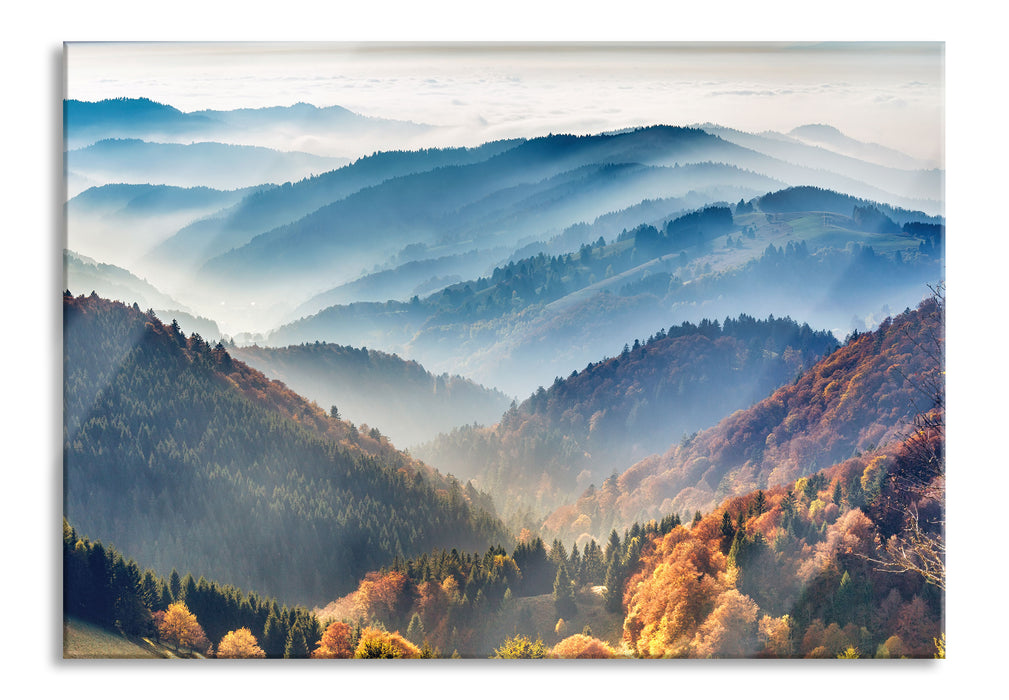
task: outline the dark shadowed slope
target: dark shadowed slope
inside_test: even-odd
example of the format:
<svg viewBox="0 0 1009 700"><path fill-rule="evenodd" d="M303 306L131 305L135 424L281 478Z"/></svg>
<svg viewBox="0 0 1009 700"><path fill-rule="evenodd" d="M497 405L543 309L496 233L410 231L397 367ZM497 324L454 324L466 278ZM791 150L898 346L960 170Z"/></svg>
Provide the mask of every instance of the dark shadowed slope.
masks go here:
<svg viewBox="0 0 1009 700"><path fill-rule="evenodd" d="M481 497L393 448L377 429L366 435L229 356L222 346L211 347L196 334L189 338L136 308L92 297L64 297L64 476L65 516L103 541L134 554L141 564L165 571L177 566L293 601L320 602L352 587L363 573L392 562L393 557L414 554L439 546L478 549L509 539L499 522L474 500Z"/></svg>

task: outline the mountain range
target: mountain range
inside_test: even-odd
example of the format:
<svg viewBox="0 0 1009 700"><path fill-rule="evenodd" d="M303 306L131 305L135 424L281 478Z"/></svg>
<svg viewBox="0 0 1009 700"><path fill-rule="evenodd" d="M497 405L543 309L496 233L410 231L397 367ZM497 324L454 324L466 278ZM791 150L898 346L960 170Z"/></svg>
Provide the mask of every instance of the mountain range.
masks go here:
<svg viewBox="0 0 1009 700"><path fill-rule="evenodd" d="M200 591L232 599L235 619L252 619L273 655L309 655L306 639L330 656L375 653L491 655L538 649L527 635L546 635L558 656L575 647L608 656L806 656L930 654L941 626L943 561L919 571L895 558L907 529L920 524L931 544L944 524L944 172L881 146L855 141L827 124L806 125L787 132L746 133L717 125L637 127L589 135L553 134L454 148L422 148L440 129L303 104L262 109L185 112L150 100L64 101L67 190L63 289L64 555L75 581L134 592L87 619L150 636L162 609L190 600L222 643L233 623L198 603ZM243 593L195 580L202 576L316 610L240 610ZM191 571L189 591L161 591L171 570ZM74 595L74 610L89 612L88 595ZM154 571L139 595L140 567Z"/></svg>

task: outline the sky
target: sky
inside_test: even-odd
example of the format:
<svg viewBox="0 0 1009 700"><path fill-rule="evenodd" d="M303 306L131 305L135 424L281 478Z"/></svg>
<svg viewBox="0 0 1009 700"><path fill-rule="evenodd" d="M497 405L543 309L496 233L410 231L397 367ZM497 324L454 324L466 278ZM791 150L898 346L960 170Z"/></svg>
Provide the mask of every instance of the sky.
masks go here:
<svg viewBox="0 0 1009 700"><path fill-rule="evenodd" d="M661 123L681 126L709 122L746 131L787 131L804 124L827 122L857 140L880 143L941 167L944 162L944 47L941 42L715 43L598 42L594 43L408 43L71 43L66 49L66 94L71 99L94 100L115 97L146 97L186 111L288 105L304 101L320 107L338 105L367 116L418 122L441 127L440 142L423 145L474 145L492 139L563 133L589 133Z"/></svg>

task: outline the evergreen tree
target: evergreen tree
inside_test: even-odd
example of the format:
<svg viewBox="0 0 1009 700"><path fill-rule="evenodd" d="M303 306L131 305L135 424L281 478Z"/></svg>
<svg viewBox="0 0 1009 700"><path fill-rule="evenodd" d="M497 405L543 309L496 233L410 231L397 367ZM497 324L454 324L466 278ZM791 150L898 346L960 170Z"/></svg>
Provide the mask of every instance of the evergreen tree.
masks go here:
<svg viewBox="0 0 1009 700"><path fill-rule="evenodd" d="M733 542L737 529L733 526L731 517L727 509L723 514L720 530L721 534L721 552L727 554Z"/></svg>
<svg viewBox="0 0 1009 700"><path fill-rule="evenodd" d="M289 633L286 621L286 616L280 616L274 607L271 611L266 621L262 638L262 647L268 658L281 658L284 654L286 644Z"/></svg>
<svg viewBox="0 0 1009 700"><path fill-rule="evenodd" d="M411 618L408 626L406 635L409 640L416 644L421 644L425 637L423 622L418 612L414 612Z"/></svg>
<svg viewBox="0 0 1009 700"><path fill-rule="evenodd" d="M177 570L173 568L170 575L168 584L171 597L173 602L180 600L181 592L181 580Z"/></svg>
<svg viewBox="0 0 1009 700"><path fill-rule="evenodd" d="M620 538L615 529L611 530L605 550L605 560L607 565L611 564L614 560L619 558L621 548L620 545Z"/></svg>
<svg viewBox="0 0 1009 700"><path fill-rule="evenodd" d="M291 629L285 644L283 656L287 659L298 658L308 658L309 651L305 636L300 624L295 624Z"/></svg>
<svg viewBox="0 0 1009 700"><path fill-rule="evenodd" d="M566 564L561 563L558 569L554 584L553 593L553 598L556 610L559 616L564 617L569 617L574 614L577 609L574 588Z"/></svg>
<svg viewBox="0 0 1009 700"><path fill-rule="evenodd" d="M623 601L623 573L621 569L619 558L615 558L610 563L607 569L605 580L606 592L604 596L604 604L607 611L614 612L620 612Z"/></svg>

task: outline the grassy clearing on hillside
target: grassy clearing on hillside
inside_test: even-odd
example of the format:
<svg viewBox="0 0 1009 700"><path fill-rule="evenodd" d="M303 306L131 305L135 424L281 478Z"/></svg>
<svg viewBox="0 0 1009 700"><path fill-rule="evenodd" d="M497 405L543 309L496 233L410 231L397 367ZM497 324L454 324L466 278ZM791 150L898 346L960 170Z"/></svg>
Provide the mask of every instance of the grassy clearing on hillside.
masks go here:
<svg viewBox="0 0 1009 700"><path fill-rule="evenodd" d="M605 610L602 594L605 589L600 586L580 590L576 595L577 612L565 621L565 629L560 636L555 631L559 617L556 611L552 594L517 598L512 603L511 609L503 612L498 621L489 629L489 638L496 639L495 649L507 638L520 634L535 640L538 636L546 645L551 646L571 635L581 633L586 625L590 626L592 636L607 642L616 649L620 648L622 633L622 616Z"/></svg>
<svg viewBox="0 0 1009 700"><path fill-rule="evenodd" d="M112 659L140 659L163 658L167 656L166 652L149 643L143 646L119 634L73 618L65 618L63 626L63 657L69 659L95 659L99 658Z"/></svg>
<svg viewBox="0 0 1009 700"><path fill-rule="evenodd" d="M68 659L150 659L173 658L206 658L197 653L172 650L147 638L129 638L115 631L106 629L75 618L64 618L63 629L63 658Z"/></svg>

